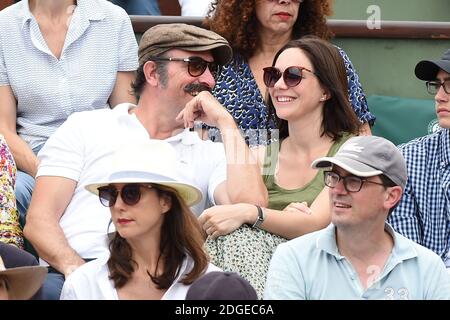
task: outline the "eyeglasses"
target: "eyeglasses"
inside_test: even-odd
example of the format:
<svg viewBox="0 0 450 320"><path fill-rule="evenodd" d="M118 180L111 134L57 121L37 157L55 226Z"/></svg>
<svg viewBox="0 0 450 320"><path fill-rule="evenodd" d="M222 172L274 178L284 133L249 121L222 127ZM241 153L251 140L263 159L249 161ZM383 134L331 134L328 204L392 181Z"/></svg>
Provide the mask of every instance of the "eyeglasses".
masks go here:
<svg viewBox="0 0 450 320"><path fill-rule="evenodd" d="M297 66L292 66L285 69L283 73L276 67L269 67L263 68L264 74L263 79L266 86L270 88L274 87L275 83L283 76L283 80L288 87L293 87L298 85L301 81L303 77L302 73L305 71L315 74L314 72L306 68Z"/></svg>
<svg viewBox="0 0 450 320"><path fill-rule="evenodd" d="M207 67L215 79L218 74L219 70L219 66L216 62L212 61L212 62L207 61L200 57L196 56L191 57L187 58L157 57L153 57L149 59L152 61L175 61L184 62L188 63L188 72L192 77L196 77L201 76L205 72Z"/></svg>
<svg viewBox="0 0 450 320"><path fill-rule="evenodd" d="M133 183L134 184L128 184L124 185L120 191L115 187L110 185L101 187L98 188L99 199L102 205L106 207L112 207L116 202L117 198L120 192L121 199L124 203L130 206L136 205L140 201L141 195L141 188L147 188L151 189L153 187L150 185L145 185Z"/></svg>
<svg viewBox="0 0 450 320"><path fill-rule="evenodd" d="M325 185L331 188L335 188L341 179L342 180L345 188L348 192L358 192L361 190L363 183L370 183L385 186L383 183L379 183L355 176L349 176L343 177L336 173L331 171L324 171L324 181Z"/></svg>
<svg viewBox="0 0 450 320"><path fill-rule="evenodd" d="M429 94L435 95L439 90L441 86L442 86L445 92L445 93L450 94L450 79L447 79L442 82L438 81L427 81L426 84L427 90Z"/></svg>

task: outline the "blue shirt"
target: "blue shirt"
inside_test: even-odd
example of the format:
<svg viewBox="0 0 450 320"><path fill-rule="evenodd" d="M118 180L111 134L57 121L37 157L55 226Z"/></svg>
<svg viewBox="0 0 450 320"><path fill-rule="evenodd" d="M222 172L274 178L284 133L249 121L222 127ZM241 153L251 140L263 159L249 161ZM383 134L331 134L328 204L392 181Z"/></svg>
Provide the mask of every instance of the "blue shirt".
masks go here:
<svg viewBox="0 0 450 320"><path fill-rule="evenodd" d="M378 276L374 275L374 282L366 290L361 284L357 273L348 259L340 254L336 242L335 227L331 223L327 228L295 239L279 245L271 260L265 292L264 299L412 299L450 299L450 277L439 257L434 253L397 233L386 223L385 230L391 235L394 241L394 246L385 266ZM372 273L377 270L367 270Z"/></svg>
<svg viewBox="0 0 450 320"><path fill-rule="evenodd" d="M10 86L17 101L17 132L33 149L43 144L54 131L74 112L108 107L108 100L114 88L118 71L132 71L138 68L137 51L137 44L129 17L123 9L104 0L79 0L70 22L61 56L58 60L49 49L40 30L39 25L29 9L28 0L23 0L5 9L0 12L0 30L9 30L5 32L0 32L0 86Z"/></svg>
<svg viewBox="0 0 450 320"><path fill-rule="evenodd" d="M246 140L252 145L266 143L264 133L266 130L275 128L275 121L269 117L268 108L264 102L264 98L258 87L255 79L248 63L245 58L238 54L235 54L233 59L230 63L223 67L214 87L213 94L218 100L233 116L239 128L245 132ZM375 116L369 112L366 98L360 83L359 78L352 64L347 55L342 49L338 48L343 58L347 73L349 96L351 104L358 118L363 122L367 122L372 126L375 120ZM217 131L211 130L210 137L214 135L218 135Z"/></svg>
<svg viewBox="0 0 450 320"><path fill-rule="evenodd" d="M124 8L129 15L161 15L158 0L111 0L111 2Z"/></svg>
<svg viewBox="0 0 450 320"><path fill-rule="evenodd" d="M442 129L434 133L411 141L398 147L406 160L408 178L403 196L398 206L390 216L389 221L395 230L414 241L430 249L439 255L444 261L449 250L450 230L449 208L450 202L450 137L448 129Z"/></svg>

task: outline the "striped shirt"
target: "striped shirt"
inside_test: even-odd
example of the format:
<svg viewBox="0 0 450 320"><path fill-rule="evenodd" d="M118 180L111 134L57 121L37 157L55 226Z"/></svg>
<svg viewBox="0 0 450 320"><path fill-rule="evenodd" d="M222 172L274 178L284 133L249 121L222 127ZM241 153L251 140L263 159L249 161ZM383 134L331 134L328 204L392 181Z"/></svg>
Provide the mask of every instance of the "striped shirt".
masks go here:
<svg viewBox="0 0 450 320"><path fill-rule="evenodd" d="M17 101L17 132L33 149L43 144L54 131L74 112L105 108L114 87L118 71L132 71L138 69L137 44L129 17L123 9L104 0L78 0L72 16L60 58L56 58L47 45L36 20L29 9L28 0L23 0L5 9L0 12L0 75L0 86L10 86Z"/></svg>
<svg viewBox="0 0 450 320"><path fill-rule="evenodd" d="M445 261L449 250L450 226L449 220L450 190L450 133L448 129L442 129L434 133L411 141L399 146L407 165L408 179L403 196L398 206L389 218L390 223L396 231L437 253Z"/></svg>
<svg viewBox="0 0 450 320"><path fill-rule="evenodd" d="M279 300L337 300L446 300L450 299L450 278L440 258L433 252L394 232L389 225L385 223L385 230L392 238L394 245L382 269L375 265L367 265L366 272L368 276L365 283L349 258L341 254L336 241L336 227L332 223L324 229L301 236L278 246L270 263L264 298L266 300L274 299Z"/></svg>

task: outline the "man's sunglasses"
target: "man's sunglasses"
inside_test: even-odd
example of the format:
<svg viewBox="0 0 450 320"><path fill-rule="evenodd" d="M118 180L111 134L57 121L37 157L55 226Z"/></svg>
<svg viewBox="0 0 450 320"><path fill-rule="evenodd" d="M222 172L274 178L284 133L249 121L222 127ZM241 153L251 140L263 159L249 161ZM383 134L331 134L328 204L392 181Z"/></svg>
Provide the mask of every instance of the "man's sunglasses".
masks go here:
<svg viewBox="0 0 450 320"><path fill-rule="evenodd" d="M118 195L120 194L122 201L126 204L130 206L136 205L139 201L141 197L141 188L149 188L149 189L153 188L152 185L148 185L132 183L133 184L127 184L123 186L121 190L119 190L115 187L111 185L101 187L97 188L99 197L101 204L107 207L112 207L116 202Z"/></svg>
<svg viewBox="0 0 450 320"><path fill-rule="evenodd" d="M277 67L269 67L263 68L264 74L263 79L266 86L270 88L274 87L275 84L282 76L285 83L288 87L293 87L298 85L301 81L303 77L302 73L305 71L315 74L314 72L306 68L298 66L293 66L286 68L283 73Z"/></svg>
<svg viewBox="0 0 450 320"><path fill-rule="evenodd" d="M215 79L218 76L219 66L215 61L209 62L197 56L193 56L188 58L182 58L160 57L153 57L149 59L152 61L171 61L186 62L188 65L188 73L193 77L197 77L202 75L206 70L208 68Z"/></svg>

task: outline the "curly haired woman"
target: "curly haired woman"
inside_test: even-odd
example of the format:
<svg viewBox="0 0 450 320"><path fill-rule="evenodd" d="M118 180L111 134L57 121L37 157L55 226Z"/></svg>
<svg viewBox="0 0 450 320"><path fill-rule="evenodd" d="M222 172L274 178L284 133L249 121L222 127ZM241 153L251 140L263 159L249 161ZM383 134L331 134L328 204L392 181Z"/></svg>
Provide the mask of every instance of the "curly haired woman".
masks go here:
<svg viewBox="0 0 450 320"><path fill-rule="evenodd" d="M214 0L212 4L212 9L204 22L208 27L228 40L235 53L233 61L223 68L213 93L235 118L240 128L246 132L246 140L252 145L267 143L266 135L267 130L275 128L275 122L268 112L267 103L267 89L263 81L263 67L271 65L276 52L292 39L297 39L307 35L314 35L327 40L331 38L332 34L326 23L326 17L332 15L332 0ZM370 133L370 125L374 124L375 117L369 112L366 99L357 74L350 60L343 50L339 49L346 66L350 102L356 114L363 124L361 131ZM217 134L213 131L210 135Z"/></svg>

